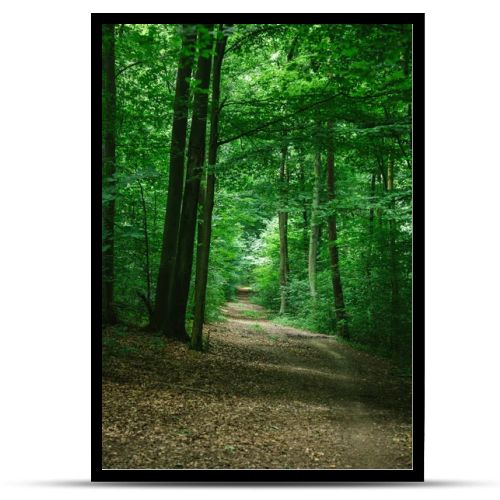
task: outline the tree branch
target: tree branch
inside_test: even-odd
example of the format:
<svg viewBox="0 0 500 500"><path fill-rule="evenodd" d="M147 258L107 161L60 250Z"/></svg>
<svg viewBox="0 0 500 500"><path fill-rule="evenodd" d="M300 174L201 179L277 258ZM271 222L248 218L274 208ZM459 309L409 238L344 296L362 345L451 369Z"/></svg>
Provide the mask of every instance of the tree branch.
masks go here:
<svg viewBox="0 0 500 500"><path fill-rule="evenodd" d="M229 138L218 142L218 146L228 143L248 135L250 135L260 131L274 124L282 122L289 118L314 108L341 96L354 99L366 99L380 97L394 93L391 91L381 93L363 96L352 96L342 92L337 94L333 94L326 98L311 104L301 107L293 112L270 121L252 129L244 131Z"/></svg>
<svg viewBox="0 0 500 500"><path fill-rule="evenodd" d="M115 78L121 74L128 69L132 67L143 63L145 61L138 61L133 63L132 63L125 66L119 69L115 74Z"/></svg>

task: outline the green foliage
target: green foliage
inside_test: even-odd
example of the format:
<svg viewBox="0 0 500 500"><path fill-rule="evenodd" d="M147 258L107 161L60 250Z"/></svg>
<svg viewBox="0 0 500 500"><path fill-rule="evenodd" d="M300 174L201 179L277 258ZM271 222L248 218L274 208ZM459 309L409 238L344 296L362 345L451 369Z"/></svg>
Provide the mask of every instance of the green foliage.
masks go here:
<svg viewBox="0 0 500 500"><path fill-rule="evenodd" d="M220 320L220 307L233 298L236 285L251 285L257 293L253 299L276 315L280 308L278 210L288 211L288 245L290 272L286 290L287 312L276 321L323 333L337 334L327 225L328 217L336 216L338 233L335 244L338 248L347 319L351 335L350 342L376 352L394 353L405 361L411 352L411 306L412 186L410 141L411 87L411 27L407 25L238 25L223 28L232 34L223 65L218 159L214 168L217 178L205 317L208 322ZM148 319L141 293L154 300L161 248L169 170L168 164L176 70L180 50L179 25L121 25L116 27L117 100L116 175L103 186L103 203L116 200L114 245L115 301L121 321L145 324ZM310 294L307 262L311 221L314 156L319 149L321 155L320 206L317 214L320 227L315 299ZM326 160L328 148L335 149L336 200L328 200L326 186ZM283 147L287 152L287 180L279 181ZM394 183L392 191L386 187L389 161L393 165ZM187 318L192 320L193 283ZM200 91L194 77L190 84L192 92ZM118 349L110 339L106 349ZM334 124L331 131L326 126L328 120ZM211 50L200 55L211 56Z"/></svg>

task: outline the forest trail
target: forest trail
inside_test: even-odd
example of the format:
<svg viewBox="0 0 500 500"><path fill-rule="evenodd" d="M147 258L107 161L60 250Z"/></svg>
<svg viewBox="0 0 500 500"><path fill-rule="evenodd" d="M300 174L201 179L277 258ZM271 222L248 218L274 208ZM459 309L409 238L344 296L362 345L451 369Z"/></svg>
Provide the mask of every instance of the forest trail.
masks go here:
<svg viewBox="0 0 500 500"><path fill-rule="evenodd" d="M103 468L397 468L411 468L411 382L395 375L389 363L340 343L331 337L275 324L268 320L266 311L249 301L250 289L239 288L236 302L227 303L223 311L226 321L206 326L205 334L209 336L210 347L207 353L196 352L179 343L150 338L139 332L121 333L109 328L104 337L122 347L107 355L103 364Z"/></svg>
<svg viewBox="0 0 500 500"><path fill-rule="evenodd" d="M331 339L333 337L326 335L312 332L291 327L284 326L273 323L268 320L266 311L261 306L254 304L250 301L252 290L247 287L238 287L236 293L237 301L228 303L222 311L227 319L236 329L240 325L244 328L257 325L262 328L269 334L276 334L285 335L289 337L301 337Z"/></svg>

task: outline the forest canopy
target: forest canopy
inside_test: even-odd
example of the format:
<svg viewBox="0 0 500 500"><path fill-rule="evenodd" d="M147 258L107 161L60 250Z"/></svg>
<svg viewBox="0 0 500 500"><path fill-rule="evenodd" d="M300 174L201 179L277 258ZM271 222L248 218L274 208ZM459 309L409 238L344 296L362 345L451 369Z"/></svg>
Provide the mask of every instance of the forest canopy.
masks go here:
<svg viewBox="0 0 500 500"><path fill-rule="evenodd" d="M252 300L269 310L276 322L336 336L347 343L409 363L411 358L412 312L412 26L404 24L239 24L233 25L103 24L102 29L102 324L133 323L204 350L203 324L221 320L221 307L235 296L237 286L253 289Z"/></svg>

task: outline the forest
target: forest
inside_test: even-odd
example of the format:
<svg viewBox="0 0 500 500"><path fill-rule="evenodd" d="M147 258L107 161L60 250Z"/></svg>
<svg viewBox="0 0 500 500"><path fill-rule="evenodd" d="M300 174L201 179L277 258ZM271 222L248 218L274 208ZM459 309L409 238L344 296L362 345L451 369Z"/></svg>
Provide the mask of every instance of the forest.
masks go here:
<svg viewBox="0 0 500 500"><path fill-rule="evenodd" d="M406 24L102 24L102 284L103 468L412 468L412 25Z"/></svg>

